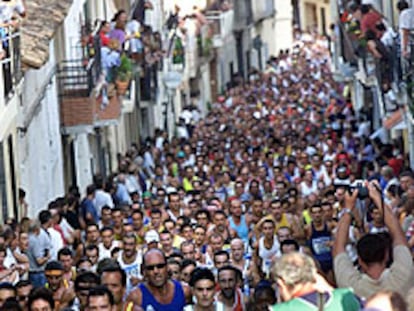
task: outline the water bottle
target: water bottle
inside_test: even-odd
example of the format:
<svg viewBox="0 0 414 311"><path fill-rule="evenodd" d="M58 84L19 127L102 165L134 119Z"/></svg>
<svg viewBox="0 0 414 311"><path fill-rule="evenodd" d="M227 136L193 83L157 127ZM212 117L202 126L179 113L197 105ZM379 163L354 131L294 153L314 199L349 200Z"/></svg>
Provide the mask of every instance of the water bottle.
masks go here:
<svg viewBox="0 0 414 311"><path fill-rule="evenodd" d="M155 309L150 305L148 306L147 307L145 311L155 311Z"/></svg>
<svg viewBox="0 0 414 311"><path fill-rule="evenodd" d="M265 268L264 270L266 271L264 271L266 275L266 278L269 279L270 275L271 264L271 260L269 259L265 259L264 264Z"/></svg>
<svg viewBox="0 0 414 311"><path fill-rule="evenodd" d="M243 295L244 293L245 297L250 297L250 290L249 281L247 277L244 280L243 291Z"/></svg>

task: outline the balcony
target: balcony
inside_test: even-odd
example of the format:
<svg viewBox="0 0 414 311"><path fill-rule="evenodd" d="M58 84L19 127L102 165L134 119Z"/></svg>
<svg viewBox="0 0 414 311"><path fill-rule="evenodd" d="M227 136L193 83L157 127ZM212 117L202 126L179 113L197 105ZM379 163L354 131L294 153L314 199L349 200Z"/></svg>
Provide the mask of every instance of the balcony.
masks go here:
<svg viewBox="0 0 414 311"><path fill-rule="evenodd" d="M370 119L374 114L373 121L374 127L381 126L387 130L398 129L400 122L404 123L404 120L409 120L414 123L414 65L414 34L411 34L410 43L411 55L404 57L401 54L401 41L395 38L391 40L386 41L387 45L381 43L375 39L371 33L362 34L358 24L344 14L338 24L340 32L340 39L337 43L336 52L335 54L339 54L344 61L343 67L339 66L338 70L343 72L343 68L348 67L354 70L353 78L360 82L364 87L364 92L372 93L373 97L372 101L364 101L365 108L370 107L367 111Z"/></svg>
<svg viewBox="0 0 414 311"><path fill-rule="evenodd" d="M254 22L259 22L263 20L273 16L275 13L275 7L274 0L263 0L259 1L253 1L252 4L252 10L253 18Z"/></svg>
<svg viewBox="0 0 414 311"><path fill-rule="evenodd" d="M406 87L407 91L408 98L410 99L410 103L409 107L411 114L411 115L414 119L414 33L411 33L409 39L409 45L410 55L407 57L402 59L401 63L402 79Z"/></svg>
<svg viewBox="0 0 414 311"><path fill-rule="evenodd" d="M3 83L2 87L4 92L3 93L6 103L11 97L14 94L15 88L20 81L22 77L21 65L20 48L20 33L11 27L3 28L4 33L4 38L2 38L2 41L4 57L0 62L2 65L2 77Z"/></svg>
<svg viewBox="0 0 414 311"><path fill-rule="evenodd" d="M206 11L206 17L209 22L210 28L213 35L211 39L213 47L217 48L221 47L226 44L227 40L231 36L233 32L234 18L234 10L230 10L226 11Z"/></svg>
<svg viewBox="0 0 414 311"><path fill-rule="evenodd" d="M99 37L94 37L94 51L96 51L95 55L87 60L68 60L62 61L59 65L57 73L58 87L60 102L61 125L63 133L69 133L75 131L80 128L91 127L89 128L104 126L117 121L121 112L121 102L117 94L113 84L109 84L107 88L108 97L109 99L107 103L103 103L102 90L103 82L103 78L101 74L100 47Z"/></svg>

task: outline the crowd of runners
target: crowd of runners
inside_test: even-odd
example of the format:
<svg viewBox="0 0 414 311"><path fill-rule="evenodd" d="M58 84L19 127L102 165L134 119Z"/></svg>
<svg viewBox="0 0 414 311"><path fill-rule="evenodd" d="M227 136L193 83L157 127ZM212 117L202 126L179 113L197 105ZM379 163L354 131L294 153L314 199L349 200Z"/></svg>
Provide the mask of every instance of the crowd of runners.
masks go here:
<svg viewBox="0 0 414 311"><path fill-rule="evenodd" d="M180 131L185 134L170 139L165 131L157 130L154 137L120 155L117 172L110 176L95 176L93 184L84 189L71 188L65 197L55 198L36 218L8 219L0 232L0 310L118 310L166 311L171 310L324 310L409 310L414 282L412 248L414 244L414 173L406 167L406 161L397 145L384 144L380 139L371 140L370 116L354 110L348 86L334 80L327 41L323 36L298 35L292 49L270 58L264 71L251 71L246 81L237 81L219 98L205 117L200 119L197 109L186 109ZM30 210L30 204L21 190L20 204Z"/></svg>

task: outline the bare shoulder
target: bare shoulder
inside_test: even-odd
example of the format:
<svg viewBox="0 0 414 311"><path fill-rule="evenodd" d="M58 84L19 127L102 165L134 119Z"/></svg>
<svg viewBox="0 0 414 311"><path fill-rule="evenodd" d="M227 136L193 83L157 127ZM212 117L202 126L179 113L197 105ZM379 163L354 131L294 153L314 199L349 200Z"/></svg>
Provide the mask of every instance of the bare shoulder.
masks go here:
<svg viewBox="0 0 414 311"><path fill-rule="evenodd" d="M189 285L185 283L181 283L183 290L187 303L190 303L192 298L192 294L191 289Z"/></svg>
<svg viewBox="0 0 414 311"><path fill-rule="evenodd" d="M142 302L142 293L140 288L138 287L136 288L130 292L126 299L125 304L126 305L131 302L135 305L137 306L141 306Z"/></svg>

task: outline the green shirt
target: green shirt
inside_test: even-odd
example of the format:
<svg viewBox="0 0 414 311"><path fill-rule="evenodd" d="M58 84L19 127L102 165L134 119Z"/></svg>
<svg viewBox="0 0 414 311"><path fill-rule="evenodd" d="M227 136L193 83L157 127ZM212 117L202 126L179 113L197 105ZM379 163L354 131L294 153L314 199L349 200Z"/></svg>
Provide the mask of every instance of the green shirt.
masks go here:
<svg viewBox="0 0 414 311"><path fill-rule="evenodd" d="M342 288L338 289L335 289L325 303L323 309L325 311L357 311L361 309L361 305L359 299L354 294L352 290L347 288ZM313 303L305 299L299 297L280 304L273 305L272 310L275 311L292 311L290 310L311 311L318 310L317 303L313 304Z"/></svg>

